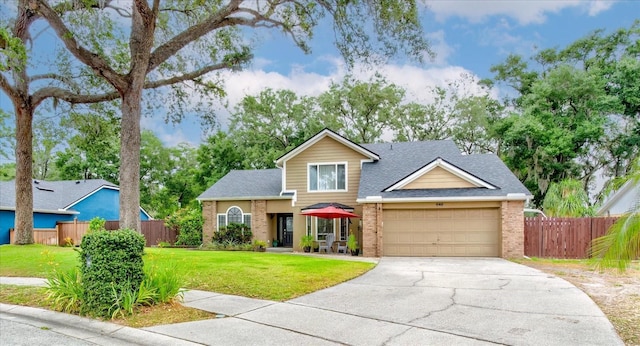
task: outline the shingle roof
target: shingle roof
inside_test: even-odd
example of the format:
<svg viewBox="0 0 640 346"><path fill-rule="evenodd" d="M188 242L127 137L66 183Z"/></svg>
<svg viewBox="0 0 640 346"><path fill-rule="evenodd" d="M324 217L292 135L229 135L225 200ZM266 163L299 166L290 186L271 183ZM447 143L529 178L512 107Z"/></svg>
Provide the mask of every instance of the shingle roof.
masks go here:
<svg viewBox="0 0 640 346"><path fill-rule="evenodd" d="M280 197L280 193L282 189L282 171L279 169L265 169L263 170L232 170L199 196L197 200L218 199L231 198L246 199L254 197Z"/></svg>
<svg viewBox="0 0 640 346"><path fill-rule="evenodd" d="M462 155L453 141L449 140L435 141L363 144L362 147L379 155L380 160L363 164L357 199L364 199L369 196L379 196L383 198L460 197L496 197L511 194L523 194L527 196L532 195L498 157L492 154ZM266 170L234 170L230 172L199 196L198 200L217 199L251 199L256 197L271 198L289 198L292 194L282 193L282 169L268 169ZM400 190L385 192L382 191L427 165L439 157L466 172L498 188L495 189L479 188Z"/></svg>
<svg viewBox="0 0 640 346"><path fill-rule="evenodd" d="M527 195L531 194L495 154L462 155L452 140L436 141L394 143L366 144L362 146L379 154L381 159L376 162L363 164L358 195L359 200L371 196L380 196L384 198L448 197L485 196L506 196L507 194L520 193ZM499 188L496 189L474 188L442 189L400 190L385 192L382 191L423 167L438 157L442 158L451 164Z"/></svg>
<svg viewBox="0 0 640 346"><path fill-rule="evenodd" d="M118 188L118 186L102 179L91 179L89 180L51 181L42 181L34 180L32 184L33 186L33 196L34 210L43 210L54 211L64 209L75 203L86 196L104 186ZM12 181L0 182L0 207L8 209L15 209L15 180Z"/></svg>

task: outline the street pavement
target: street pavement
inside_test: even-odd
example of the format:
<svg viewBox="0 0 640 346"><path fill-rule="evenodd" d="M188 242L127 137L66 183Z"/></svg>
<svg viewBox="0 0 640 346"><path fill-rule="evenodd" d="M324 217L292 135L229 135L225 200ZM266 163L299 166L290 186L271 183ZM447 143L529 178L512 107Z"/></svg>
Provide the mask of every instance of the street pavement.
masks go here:
<svg viewBox="0 0 640 346"><path fill-rule="evenodd" d="M6 322L25 324L44 332L75 338L79 341L103 345L122 344L170 345L189 344L224 345L325 345L333 344L366 345L623 345L612 325L593 301L580 290L566 281L531 268L500 259L490 258L388 258L384 257L374 269L353 280L285 302L276 302L194 290L185 292L184 305L216 313L215 319L158 326L136 329L44 310L0 304L0 323L4 332ZM4 333L0 337L1 344L7 344ZM11 282L6 278L1 278L0 283Z"/></svg>

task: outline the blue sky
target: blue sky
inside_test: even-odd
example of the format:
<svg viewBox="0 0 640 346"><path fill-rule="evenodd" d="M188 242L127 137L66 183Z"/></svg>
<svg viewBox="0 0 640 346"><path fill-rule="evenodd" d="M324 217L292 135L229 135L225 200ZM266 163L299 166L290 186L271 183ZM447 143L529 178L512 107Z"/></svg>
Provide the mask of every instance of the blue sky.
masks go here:
<svg viewBox="0 0 640 346"><path fill-rule="evenodd" d="M611 31L621 27L627 27L640 17L640 0L619 1L579 0L556 1L552 0L488 1L460 0L448 1L427 1L427 6L421 6L421 16L426 36L431 40L433 49L438 54L434 61L421 64L398 61L379 67L375 70L359 69L354 72L357 77L366 79L375 72L381 73L390 81L406 88L411 101L430 102L424 97L426 88L445 84L467 74L479 79L492 76L489 70L492 65L502 62L511 52L529 57L538 50L553 47L563 47L594 30L600 28ZM341 80L347 71L332 42L333 35L330 28L324 27L318 29L311 44L312 54L305 55L287 38L275 31L261 31L249 38L256 42L255 59L251 67L239 72L226 72L223 77L228 95L228 101L231 107L247 94L255 94L266 87L290 89L305 95L317 95L328 89L331 82ZM154 131L168 146L186 142L196 145L202 140L203 134L196 116L187 117L180 125L165 125L160 115L142 119L143 127ZM11 112L13 107L5 96L0 94L0 107ZM229 111L221 107L218 114L221 124L225 127ZM495 90L496 96L505 90Z"/></svg>
<svg viewBox="0 0 640 346"><path fill-rule="evenodd" d="M501 62L512 52L527 57L533 55L537 50L554 47L563 47L597 29L613 30L631 25L633 21L640 18L640 1L555 1L551 0L533 1L491 1L455 0L451 1L428 1L426 7L421 8L421 16L426 36L430 39L433 49L437 54L436 59L421 65L409 62L394 62L376 69L390 81L406 88L410 98L422 102L430 102L422 97L427 87L441 85L459 78L461 74L468 74L479 79L491 77L490 67ZM306 56L288 39L278 32L261 32L255 39L257 44L254 63L246 70L225 76L229 101L232 106L245 95L254 94L266 87L291 89L306 95L316 95L327 89L331 81L339 81L346 72L343 62L333 45L331 28L319 28L311 45L312 53ZM188 119L176 127L162 125L155 119L147 119L144 125L156 131L166 143L173 144L184 140L196 144L202 135L195 119ZM222 108L218 114L224 127L228 112ZM376 71L354 72L364 80ZM506 90L495 90L496 96Z"/></svg>

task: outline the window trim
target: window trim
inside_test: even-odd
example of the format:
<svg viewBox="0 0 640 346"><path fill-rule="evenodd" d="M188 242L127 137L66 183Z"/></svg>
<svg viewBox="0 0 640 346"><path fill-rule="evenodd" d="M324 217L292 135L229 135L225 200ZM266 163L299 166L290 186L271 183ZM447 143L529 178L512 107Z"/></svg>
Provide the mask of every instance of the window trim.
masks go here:
<svg viewBox="0 0 640 346"><path fill-rule="evenodd" d="M236 208L240 210L241 214L242 224L246 224L245 221L245 216L247 216L251 217L251 222L253 221L252 218L252 214L250 213L245 213L242 208L236 205L232 205L227 209L225 213L217 213L216 216L216 231L219 231L221 226L219 220L220 222L220 216L224 216L225 224L221 227L226 227L228 224L228 213L230 209ZM250 228L253 225L249 225Z"/></svg>
<svg viewBox="0 0 640 346"><path fill-rule="evenodd" d="M340 192L348 192L348 161L344 161L340 162L311 162L307 163L306 179L307 181L307 192L310 193ZM332 164L335 168L337 173L337 165L344 165L344 174L345 188L343 189L319 190L320 189L313 190L311 189L310 170L310 166L318 166L316 167L325 166L331 166ZM319 176L319 168L317 171ZM336 188L338 183L336 182Z"/></svg>
<svg viewBox="0 0 640 346"><path fill-rule="evenodd" d="M335 237L335 241L347 241L348 237L350 231L348 218L338 218L336 219L332 219L332 227L333 231L332 233ZM311 223L310 231L313 236L315 241L324 241L318 239L318 222L319 218L315 216L307 216L307 220ZM346 219L346 238L341 240L342 236L341 232L343 224ZM336 222L337 219L340 222ZM306 225L309 227L309 224Z"/></svg>

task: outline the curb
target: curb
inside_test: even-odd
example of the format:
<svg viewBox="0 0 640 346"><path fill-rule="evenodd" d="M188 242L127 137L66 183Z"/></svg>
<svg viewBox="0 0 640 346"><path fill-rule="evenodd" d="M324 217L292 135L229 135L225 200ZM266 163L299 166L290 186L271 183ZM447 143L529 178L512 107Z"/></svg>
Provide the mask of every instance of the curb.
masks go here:
<svg viewBox="0 0 640 346"><path fill-rule="evenodd" d="M119 325L63 313L37 308L13 305L0 303L0 320L9 320L48 330L53 332L100 345L128 345L132 344L141 345L201 345L201 344L160 334L153 332Z"/></svg>

